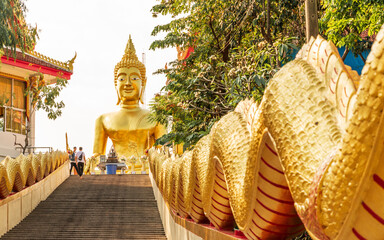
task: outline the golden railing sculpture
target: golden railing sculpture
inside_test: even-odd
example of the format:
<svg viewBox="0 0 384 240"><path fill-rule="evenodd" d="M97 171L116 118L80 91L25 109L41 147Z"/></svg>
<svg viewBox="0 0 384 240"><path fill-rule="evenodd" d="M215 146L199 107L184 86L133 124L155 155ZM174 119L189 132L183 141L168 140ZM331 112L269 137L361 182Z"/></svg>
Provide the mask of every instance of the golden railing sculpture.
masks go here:
<svg viewBox="0 0 384 240"><path fill-rule="evenodd" d="M72 72L73 70L73 65L75 60L77 56L77 53L75 53L75 56L71 59L65 62L62 62L46 56L42 54L35 51L31 51L27 53L42 60L55 65L62 68Z"/></svg>
<svg viewBox="0 0 384 240"><path fill-rule="evenodd" d="M173 211L183 217L190 217L198 223L208 219L218 229L232 227L235 223L248 239L288 239L301 233L306 229L313 239L383 239L384 231L384 155L384 25L378 35L366 62L361 77L344 64L333 44L321 38L313 39L301 49L295 60L285 65L270 81L260 104L248 100L240 103L234 111L226 115L213 126L210 134L199 141L192 151L184 153L181 157L176 157L150 149L149 162L153 177L165 200Z"/></svg>
<svg viewBox="0 0 384 240"><path fill-rule="evenodd" d="M36 155L32 154L25 156L21 154L15 159L8 156L0 163L0 199L6 198L10 193L14 192L18 192L22 190L26 187L30 186L46 177L64 163L68 158L68 154L64 152L59 151L55 151L55 152Z"/></svg>

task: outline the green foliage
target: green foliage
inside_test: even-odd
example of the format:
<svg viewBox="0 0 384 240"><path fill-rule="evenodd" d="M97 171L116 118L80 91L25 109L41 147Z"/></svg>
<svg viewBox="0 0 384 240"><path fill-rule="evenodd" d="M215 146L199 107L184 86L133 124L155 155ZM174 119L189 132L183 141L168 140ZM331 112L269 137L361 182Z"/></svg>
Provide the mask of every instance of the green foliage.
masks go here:
<svg viewBox="0 0 384 240"><path fill-rule="evenodd" d="M23 51L27 51L33 49L37 36L36 28L33 28L25 23L24 17L26 10L26 8L22 0L0 0L0 49L3 49L5 47L9 47L13 50L14 54L17 46L19 48Z"/></svg>
<svg viewBox="0 0 384 240"><path fill-rule="evenodd" d="M0 56L4 54L4 48L10 48L15 56L17 47L23 52L33 50L37 37L38 39L37 28L32 27L25 22L25 13L27 10L24 4L23 0L0 0L0 52ZM49 85L44 82L42 74L39 73L27 80L28 84L25 95L30 97L32 107L30 111L31 113L37 110L42 109L48 113L48 119L55 119L60 116L62 112L61 109L65 106L63 102L57 99L61 90L67 85L67 80L59 78L56 79L56 83L53 85ZM25 144L16 143L16 138L15 141L15 145L21 146L24 154L29 144L29 136L31 129L29 124L27 124L27 136L25 139ZM10 101L4 96L0 96L0 107Z"/></svg>
<svg viewBox="0 0 384 240"><path fill-rule="evenodd" d="M37 28L32 27L25 22L25 13L27 10L23 0L0 0L0 12L1 10L0 19L0 55L4 54L3 48L8 47L12 49L14 54L17 48L19 48L23 51L29 51L33 49L37 38ZM61 101L57 101L60 91L67 85L67 80L58 78L54 85L48 85L44 82L42 74L38 73L32 78L27 80L29 83L25 94L30 96L32 105L32 111L42 109L48 113L48 118L55 119L61 115L61 109L66 105ZM4 104L9 100L2 97L0 97L0 105Z"/></svg>
<svg viewBox="0 0 384 240"><path fill-rule="evenodd" d="M62 89L65 88L68 82L66 79L61 78L57 78L55 84L48 85L43 79L42 74L36 74L35 76L29 79L29 85L26 91L26 95L29 95L31 100L32 111L43 109L47 114L48 118L54 120L62 114L62 110L65 106L64 102L58 100L58 98Z"/></svg>
<svg viewBox="0 0 384 240"><path fill-rule="evenodd" d="M365 60L361 54L364 50L370 49L372 45L372 41L370 41L370 36L377 34L380 28L384 23L384 2L376 0L356 1L358 0L325 0L321 1L324 13L320 20L320 33L325 36L339 47L345 46L347 53L350 49L355 56L360 56L365 62ZM368 37L363 38L361 35L364 31L368 31Z"/></svg>
<svg viewBox="0 0 384 240"><path fill-rule="evenodd" d="M175 60L168 69L160 69L157 73L165 73L169 81L168 85L163 89L166 94L158 95L151 104L152 119L166 125L169 123L169 116L172 116L172 132L159 139L157 143L183 143L186 148L193 146L200 138L208 133L215 122L235 107L242 100L246 98L252 98L259 101L269 80L282 65L291 59L292 51L305 40L305 34L302 25L304 17L303 1L279 0L275 1L235 0L209 0L203 1L181 0L163 1L152 8L153 15L171 15L175 18L167 24L156 26L151 35L156 35L161 32L167 33L164 39L154 41L150 46L152 50L169 47L179 47L184 50L191 46L194 50L187 59Z"/></svg>
<svg viewBox="0 0 384 240"><path fill-rule="evenodd" d="M306 231L305 232L301 234L301 235L294 238L291 239L293 240L312 240L312 239Z"/></svg>

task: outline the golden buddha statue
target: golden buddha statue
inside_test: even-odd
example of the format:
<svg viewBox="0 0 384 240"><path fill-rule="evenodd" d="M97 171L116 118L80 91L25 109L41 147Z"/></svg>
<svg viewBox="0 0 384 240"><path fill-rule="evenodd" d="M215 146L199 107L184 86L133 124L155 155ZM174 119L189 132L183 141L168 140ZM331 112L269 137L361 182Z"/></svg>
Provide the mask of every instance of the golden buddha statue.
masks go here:
<svg viewBox="0 0 384 240"><path fill-rule="evenodd" d="M117 105L120 105L121 109L119 111L104 114L97 118L95 125L94 156L105 155L107 139L110 138L119 157L124 156L127 158L133 156L140 157L145 154L145 150L151 147L157 138L164 134L165 129L162 125L149 121L149 111L145 109L140 108L139 102L143 103L142 99L146 84L146 69L143 63L138 60L130 35L122 60L115 66L114 73L114 82L118 97Z"/></svg>

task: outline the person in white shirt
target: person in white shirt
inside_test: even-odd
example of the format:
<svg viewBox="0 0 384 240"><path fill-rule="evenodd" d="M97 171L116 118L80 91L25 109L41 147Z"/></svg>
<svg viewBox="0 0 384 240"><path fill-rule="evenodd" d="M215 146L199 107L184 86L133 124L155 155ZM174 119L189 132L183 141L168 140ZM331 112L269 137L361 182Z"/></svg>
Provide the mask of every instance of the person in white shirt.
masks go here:
<svg viewBox="0 0 384 240"><path fill-rule="evenodd" d="M79 151L77 153L76 151L76 156L75 158L77 163L78 169L79 170L78 173L81 179L82 179L83 172L85 163L86 163L85 157L85 153L82 151L82 147L79 147Z"/></svg>

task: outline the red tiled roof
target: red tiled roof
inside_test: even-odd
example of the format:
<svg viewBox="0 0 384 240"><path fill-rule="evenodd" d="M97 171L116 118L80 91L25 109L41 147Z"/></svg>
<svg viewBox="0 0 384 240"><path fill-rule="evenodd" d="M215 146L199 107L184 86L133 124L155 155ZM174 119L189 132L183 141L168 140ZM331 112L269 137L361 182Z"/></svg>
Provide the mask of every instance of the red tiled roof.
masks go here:
<svg viewBox="0 0 384 240"><path fill-rule="evenodd" d="M4 56L9 57L7 58L15 59L19 60L38 65L67 72L72 74L74 72L68 68L63 68L65 67L57 66L60 64L54 64L44 60L25 52L24 53L19 50L16 50L15 54L12 50L8 49L4 49ZM56 62L60 63L59 61Z"/></svg>

